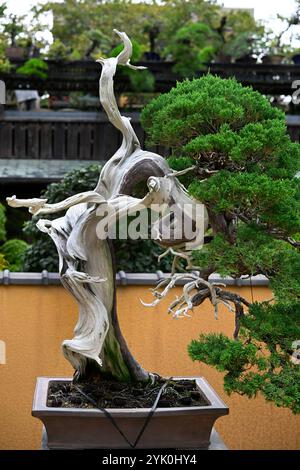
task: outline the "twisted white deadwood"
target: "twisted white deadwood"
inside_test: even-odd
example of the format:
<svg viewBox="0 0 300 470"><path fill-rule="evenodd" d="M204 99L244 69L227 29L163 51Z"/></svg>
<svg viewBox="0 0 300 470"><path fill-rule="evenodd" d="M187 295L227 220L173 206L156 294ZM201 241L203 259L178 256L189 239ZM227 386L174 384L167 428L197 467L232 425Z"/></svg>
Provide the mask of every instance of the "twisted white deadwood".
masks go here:
<svg viewBox="0 0 300 470"><path fill-rule="evenodd" d="M28 206L31 213L37 215L51 214L67 209L65 216L54 220L40 219L37 224L38 228L49 235L55 243L59 257L59 270L62 284L75 298L79 305L79 318L74 331L73 339L64 341L62 346L64 354L77 372L77 377L91 373L94 364L102 365L102 371L110 373L119 380L148 380L149 374L136 361L131 354L121 333L116 312L116 292L114 263L110 240L98 238L96 229L106 210L113 208L120 214L154 204L177 207L179 213L183 213L199 227L188 249L185 237L176 238L176 217L172 224L163 216L156 225L157 238L163 246L169 247L176 246L176 252L185 256L191 246L201 244L207 219L204 207L199 219L194 221L194 212L188 208L195 208L195 202L190 199L182 185L178 181L162 156L141 149L140 144L128 118L120 115L113 91L113 79L118 64L135 68L130 63L132 48L131 42L125 33L115 31L123 42L124 48L116 58L100 59L102 70L99 86L101 103L113 125L121 131L123 138L121 146L108 162L103 167L95 190L78 194L56 204L48 204L46 199L34 199L22 200L15 197L7 198L7 203L14 207ZM129 196L133 188L138 182L148 180L149 192L142 200ZM162 236L163 230L167 225L171 229L168 240Z"/></svg>
<svg viewBox="0 0 300 470"><path fill-rule="evenodd" d="M174 301L168 306L168 312L172 314L174 318L188 317L192 316L187 312L192 312L195 305L193 301L196 292L198 292L201 288L206 290L208 295L205 297L209 297L214 308L215 318L218 316L218 304L222 302L230 311L234 311L229 302L219 297L216 288L219 286L226 286L221 283L212 283L200 277L198 273L175 273L158 283L155 289L150 289L155 299L152 303L146 303L141 300L142 304L147 307L154 307L164 298L165 298L178 281L183 280L187 281L183 288L183 292L180 297L176 296Z"/></svg>

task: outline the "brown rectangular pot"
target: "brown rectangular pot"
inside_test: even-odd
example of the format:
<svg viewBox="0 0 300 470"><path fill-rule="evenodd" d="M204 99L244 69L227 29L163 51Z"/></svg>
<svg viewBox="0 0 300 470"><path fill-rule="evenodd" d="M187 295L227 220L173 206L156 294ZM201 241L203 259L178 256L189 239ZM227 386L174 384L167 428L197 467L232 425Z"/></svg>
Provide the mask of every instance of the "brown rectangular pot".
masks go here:
<svg viewBox="0 0 300 470"><path fill-rule="evenodd" d="M111 422L102 411L95 409L65 408L46 407L49 382L58 381L70 381L70 378L60 378L38 377L33 404L32 415L42 421L46 429L49 449L125 449L130 447ZM208 448L210 443L210 436L215 420L221 416L228 414L228 408L204 378L181 377L176 379L195 379L200 392L204 395L210 404L206 406L166 408L157 408L149 423L136 448L169 448L192 449ZM134 442L142 427L149 413L149 409L143 408L139 409L112 409L108 410L130 442Z"/></svg>

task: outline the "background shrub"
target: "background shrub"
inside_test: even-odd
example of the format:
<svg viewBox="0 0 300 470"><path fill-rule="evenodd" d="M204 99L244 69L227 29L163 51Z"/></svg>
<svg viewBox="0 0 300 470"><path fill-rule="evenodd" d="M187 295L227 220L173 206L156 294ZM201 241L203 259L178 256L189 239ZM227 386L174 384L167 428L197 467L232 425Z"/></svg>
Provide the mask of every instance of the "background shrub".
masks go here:
<svg viewBox="0 0 300 470"><path fill-rule="evenodd" d="M25 253L28 248L28 244L23 240L16 239L12 239L5 242L1 247L1 252L5 258L8 264L7 268L11 271L23 271L23 266Z"/></svg>

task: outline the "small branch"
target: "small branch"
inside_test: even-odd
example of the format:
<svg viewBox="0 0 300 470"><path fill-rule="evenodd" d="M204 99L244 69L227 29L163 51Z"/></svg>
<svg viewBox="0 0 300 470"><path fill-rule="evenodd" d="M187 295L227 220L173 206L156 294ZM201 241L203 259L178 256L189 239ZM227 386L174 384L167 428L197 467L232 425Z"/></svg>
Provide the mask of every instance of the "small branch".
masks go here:
<svg viewBox="0 0 300 470"><path fill-rule="evenodd" d="M209 299L214 307L215 319L218 315L218 304L223 303L231 312L235 312L235 329L233 335L234 339L237 339L240 327L240 320L244 315L244 306L249 307L250 303L245 299L237 294L223 290L220 286L224 287L224 284L211 283L200 277L198 273L177 273L159 282L155 289L150 289L155 299L152 303L146 303L141 300L143 305L149 307L155 306L167 295L177 282L184 279L188 281L183 288L181 297L176 296L169 306L168 312L173 314L173 318L190 317L189 312L193 311L195 306L198 306L204 302L204 300ZM191 295L194 290L198 291L193 295ZM230 305L234 303L234 308Z"/></svg>
<svg viewBox="0 0 300 470"><path fill-rule="evenodd" d="M183 170L178 171L174 171L166 176L170 177L176 177L184 175L189 172L194 170L198 167L195 165L190 167L189 167Z"/></svg>
<svg viewBox="0 0 300 470"><path fill-rule="evenodd" d="M97 193L93 191L87 191L70 197L60 202L53 204L47 204L47 199L40 199L36 198L28 199L17 199L15 195L11 197L7 197L6 200L9 206L14 207L29 207L29 212L35 215L49 214L59 212L67 209L78 204L85 203L95 203L99 204L105 202L105 200L102 196Z"/></svg>
<svg viewBox="0 0 300 470"><path fill-rule="evenodd" d="M300 249L300 241L297 241L295 240L291 237L286 237L288 238L283 238L283 240L287 241L289 244L295 248Z"/></svg>

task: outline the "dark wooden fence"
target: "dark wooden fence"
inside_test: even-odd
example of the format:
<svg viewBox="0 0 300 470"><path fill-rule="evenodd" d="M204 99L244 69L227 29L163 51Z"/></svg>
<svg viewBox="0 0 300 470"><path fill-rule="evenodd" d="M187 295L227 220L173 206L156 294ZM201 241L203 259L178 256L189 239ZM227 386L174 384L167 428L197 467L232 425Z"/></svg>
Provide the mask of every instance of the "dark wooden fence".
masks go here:
<svg viewBox="0 0 300 470"><path fill-rule="evenodd" d="M104 113L88 112L31 112L7 111L0 118L0 159L31 159L86 160L105 161L112 156L121 144L121 134L108 122ZM289 133L294 141L300 142L300 116L288 115L287 120ZM135 112L123 113L131 118L132 124L143 147L147 149L146 137L139 121L139 113ZM168 154L167 149L160 147L152 147L151 150L164 155Z"/></svg>
<svg viewBox="0 0 300 470"><path fill-rule="evenodd" d="M106 117L102 112L30 112L8 111L2 113L0 108L0 159L30 159L85 160L105 161L114 153L119 146L121 137L120 133L109 124ZM14 72L9 74L0 74L0 79L5 81L7 90L32 88L43 92L47 91L52 93L78 90L97 93L100 70L100 65L92 61L61 62L49 61L48 76L46 80L21 76ZM235 76L242 84L251 85L256 89L267 94L292 94L292 82L300 78L300 66L292 65L240 64L222 64L214 63L209 65L210 72L223 77ZM173 63L160 61L143 63L148 66L155 77L155 90L161 92L168 90L175 85L177 77L172 71ZM289 132L294 141L299 141L300 129L300 116L287 116ZM140 125L138 113L132 112L124 114L131 116L133 125L143 147L147 148L145 141L145 135ZM129 84L124 77L116 77L116 88L120 91L128 89ZM165 155L169 152L162 148L154 148L153 150ZM205 69L200 73L206 73Z"/></svg>
<svg viewBox="0 0 300 470"><path fill-rule="evenodd" d="M292 140L296 142L300 142L300 115L287 115L286 118L287 125L289 134L290 134Z"/></svg>
<svg viewBox="0 0 300 470"><path fill-rule="evenodd" d="M87 112L31 112L7 111L0 118L0 158L10 159L33 159L86 160L105 161L112 156L121 144L121 133L114 128L108 121L105 113ZM131 117L131 121L138 137L143 147L147 147L145 143L146 137L139 121L139 113L123 113ZM150 150L166 155L166 149L155 147Z"/></svg>

